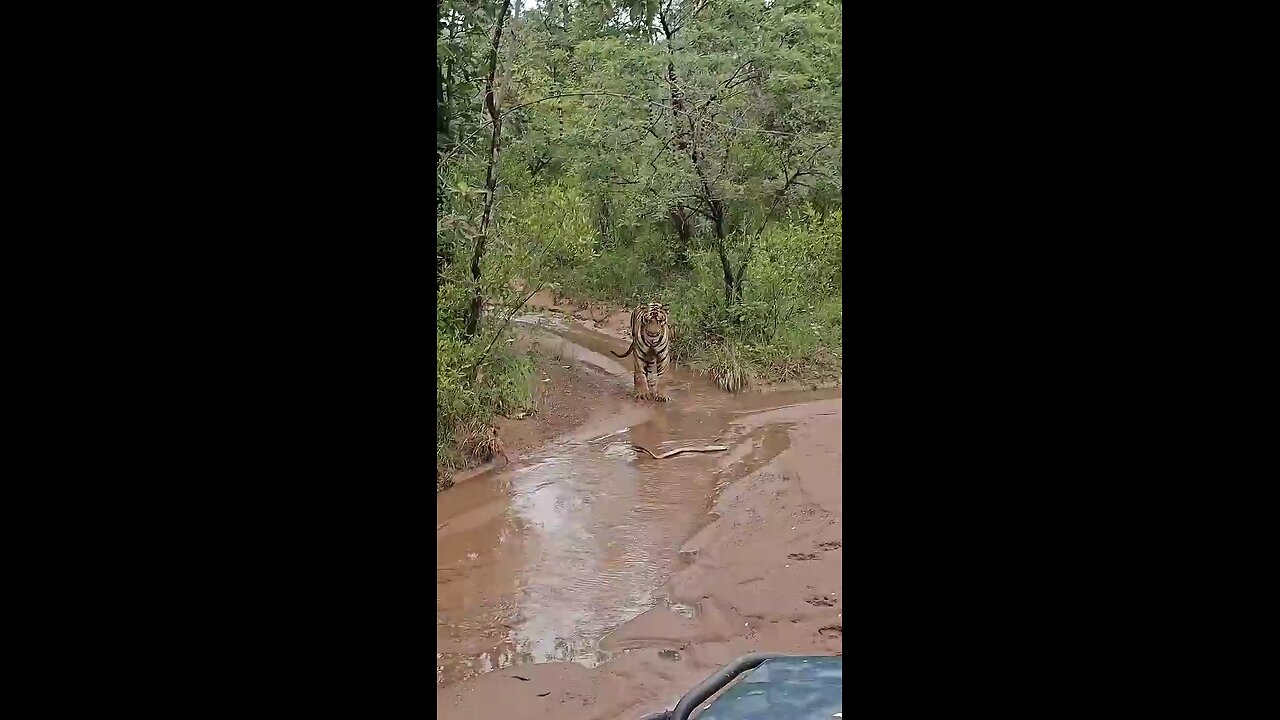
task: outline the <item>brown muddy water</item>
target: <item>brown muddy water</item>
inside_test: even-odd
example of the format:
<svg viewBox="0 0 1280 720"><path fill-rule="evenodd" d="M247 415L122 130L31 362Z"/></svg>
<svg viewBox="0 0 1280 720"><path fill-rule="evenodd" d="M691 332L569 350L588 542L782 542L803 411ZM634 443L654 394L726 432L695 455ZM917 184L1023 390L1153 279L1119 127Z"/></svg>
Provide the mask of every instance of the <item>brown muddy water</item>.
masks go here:
<svg viewBox="0 0 1280 720"><path fill-rule="evenodd" d="M625 402L604 399L585 425L496 471L467 480L437 496L437 688L518 663L568 661L591 667L611 658L600 646L600 639L622 624L667 601L657 590L682 562L678 548L712 519L708 513L718 488L759 468L787 448L793 414L763 412L841 396L840 389L732 395L676 367L663 379L670 403ZM630 386L630 367L607 353L625 351L626 341L553 318L526 316L516 320L560 353ZM682 446L728 444L729 452L684 454L660 461L634 451L633 442L659 453ZM669 604L675 612L691 617L692 607Z"/></svg>

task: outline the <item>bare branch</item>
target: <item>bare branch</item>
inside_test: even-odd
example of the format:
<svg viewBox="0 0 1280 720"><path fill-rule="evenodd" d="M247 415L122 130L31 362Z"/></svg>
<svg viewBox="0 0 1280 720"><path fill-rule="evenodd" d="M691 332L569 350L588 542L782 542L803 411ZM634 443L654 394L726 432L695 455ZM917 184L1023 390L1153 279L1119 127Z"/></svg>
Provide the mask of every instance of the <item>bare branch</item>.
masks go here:
<svg viewBox="0 0 1280 720"><path fill-rule="evenodd" d="M706 211L705 209L684 204L676 204L677 207L696 213L705 217L713 222L715 221L715 217Z"/></svg>
<svg viewBox="0 0 1280 720"><path fill-rule="evenodd" d="M516 304L508 314L504 322L495 333L489 344L477 359L471 366L471 371L473 375L489 352L498 338L517 311L524 306L532 296L542 288L545 283L541 284L521 302Z"/></svg>
<svg viewBox="0 0 1280 720"><path fill-rule="evenodd" d="M751 64L752 60L748 58L748 60L742 63L729 77L729 78L722 82L721 85L726 85L734 79L737 75L741 71Z"/></svg>
<svg viewBox="0 0 1280 720"><path fill-rule="evenodd" d="M583 92L558 94L545 97L532 101L512 106L504 112L508 112L549 100L565 97L581 97L595 95L617 97L625 99L636 100L665 109L666 105L641 97L601 91L599 92ZM482 131L492 123L492 118L482 122L468 137L456 144L449 152L442 156L438 165L442 166L450 160L459 152L464 149L469 149L471 141L477 137Z"/></svg>
<svg viewBox="0 0 1280 720"><path fill-rule="evenodd" d="M772 218L780 202L792 185L796 183L797 178L805 174L812 174L808 168L816 154L829 146L829 143L824 143L813 150L797 169L795 173L790 176L782 187L777 191L766 215L754 236L750 240L741 260L735 276L735 283L740 286L748 262L753 251L754 246L768 223Z"/></svg>

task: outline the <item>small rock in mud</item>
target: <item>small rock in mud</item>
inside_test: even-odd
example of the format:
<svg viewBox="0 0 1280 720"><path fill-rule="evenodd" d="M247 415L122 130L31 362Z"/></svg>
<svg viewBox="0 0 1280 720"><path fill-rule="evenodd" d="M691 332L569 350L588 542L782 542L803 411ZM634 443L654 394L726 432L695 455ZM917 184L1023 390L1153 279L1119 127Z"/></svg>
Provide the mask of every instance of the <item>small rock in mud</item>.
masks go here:
<svg viewBox="0 0 1280 720"><path fill-rule="evenodd" d="M680 661L680 655L676 650L666 649L658 651L658 657L669 660Z"/></svg>

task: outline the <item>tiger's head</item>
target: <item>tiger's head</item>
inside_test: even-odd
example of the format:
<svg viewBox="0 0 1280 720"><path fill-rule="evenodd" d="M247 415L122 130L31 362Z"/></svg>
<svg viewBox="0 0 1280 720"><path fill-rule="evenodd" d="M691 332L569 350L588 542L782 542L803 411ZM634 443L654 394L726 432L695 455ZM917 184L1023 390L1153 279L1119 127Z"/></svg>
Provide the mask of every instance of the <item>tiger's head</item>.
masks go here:
<svg viewBox="0 0 1280 720"><path fill-rule="evenodd" d="M640 329L645 340L650 344L656 343L661 337L668 324L668 310L666 305L659 303L648 303L642 310L640 314Z"/></svg>

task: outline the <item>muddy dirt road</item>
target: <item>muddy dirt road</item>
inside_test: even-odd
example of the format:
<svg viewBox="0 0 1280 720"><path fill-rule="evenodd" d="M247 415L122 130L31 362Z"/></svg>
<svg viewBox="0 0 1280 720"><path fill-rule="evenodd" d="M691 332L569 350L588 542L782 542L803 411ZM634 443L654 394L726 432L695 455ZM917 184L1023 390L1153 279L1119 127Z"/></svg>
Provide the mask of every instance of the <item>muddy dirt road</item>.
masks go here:
<svg viewBox="0 0 1280 720"><path fill-rule="evenodd" d="M463 481L437 497L437 711L442 718L632 718L671 707L679 696L723 663L753 650L838 654L842 651L842 477L840 389L730 395L676 368L667 385L672 403L638 403L602 396L580 427L511 461L505 468ZM520 317L557 346L558 353L598 379L628 387L631 372L606 352L623 350L626 342L562 318ZM633 442L658 452L691 445L727 444L729 452L681 455L660 461L632 449Z"/></svg>

